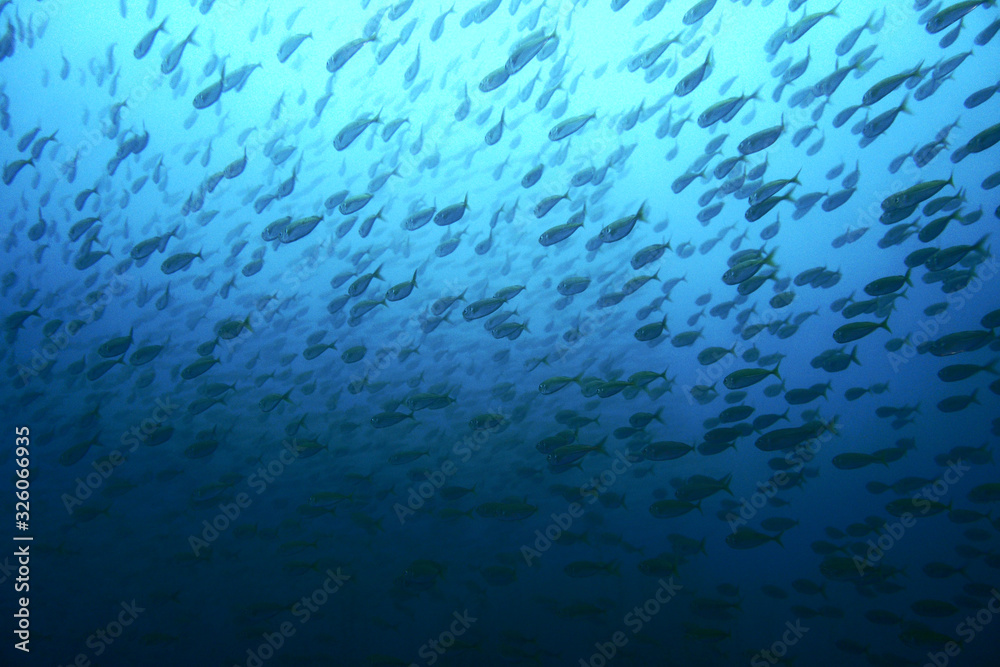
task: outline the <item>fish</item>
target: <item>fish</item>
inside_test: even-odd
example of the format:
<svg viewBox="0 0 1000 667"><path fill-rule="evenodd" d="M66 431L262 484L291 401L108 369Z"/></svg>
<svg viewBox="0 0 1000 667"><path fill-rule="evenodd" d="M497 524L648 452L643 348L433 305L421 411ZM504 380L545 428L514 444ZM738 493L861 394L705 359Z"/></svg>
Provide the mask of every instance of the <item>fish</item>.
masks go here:
<svg viewBox="0 0 1000 667"><path fill-rule="evenodd" d="M349 62L361 49L366 44L376 40L376 35L370 35L353 40L345 44L334 52L328 59L326 63L326 68L329 73L335 74Z"/></svg>
<svg viewBox="0 0 1000 667"><path fill-rule="evenodd" d="M287 37L282 43L278 51L277 56L279 63L285 63L295 52L306 39L313 39L312 32L309 33L301 33Z"/></svg>
<svg viewBox="0 0 1000 667"><path fill-rule="evenodd" d="M591 121L598 117L596 112L595 112L582 116L577 116L573 118L569 118L561 122L549 131L549 141L560 141L580 131Z"/></svg>
<svg viewBox="0 0 1000 667"><path fill-rule="evenodd" d="M161 73L165 75L171 74L178 66L183 55L185 48L190 44L197 46L200 45L193 39L198 26L195 26L185 38L168 52L161 63Z"/></svg>
<svg viewBox="0 0 1000 667"><path fill-rule="evenodd" d="M971 12L980 6L993 5L990 0L964 0L966 1L956 3L935 13L925 24L925 30L932 35L945 29Z"/></svg>
<svg viewBox="0 0 1000 667"><path fill-rule="evenodd" d="M9 409L26 429L13 444L36 490L57 490L68 519L30 526L54 590L71 590L59 612L68 637L92 633L79 601L115 606L105 579L81 577L77 555L113 543L102 558L141 605L156 601L158 622L217 625L217 610L197 605L191 586L231 588L243 572L268 572L268 586L242 586L231 616L251 634L213 637L220 656L261 653L289 613L304 623L323 607L351 607L351 634L337 639L349 664L405 665L442 659L459 664L662 663L665 641L698 664L717 648L731 662L808 664L833 661L907 665L909 648L937 654L962 635L947 626L991 600L998 488L993 476L1000 323L992 239L998 186L995 59L996 3L916 0L911 14L843 4L494 0L463 3L345 2L330 16L310 5L268 6L198 0L183 34L179 14L156 2L74 14L74 49L38 49L65 17L0 1L0 58L16 76L0 93L0 128L11 138L4 168L3 356ZM182 660L198 659L174 628L143 629L132 639ZM315 663L335 634L322 629L288 647L288 661ZM787 621L829 641L772 645ZM948 552L931 553L908 537L912 518ZM677 634L641 632L639 613L677 628ZM140 550L156 579L129 578ZM548 617L580 626L552 639ZM598 644L575 655L592 622ZM782 566L761 569L750 549ZM750 620L765 635L736 632Z"/></svg>
<svg viewBox="0 0 1000 667"><path fill-rule="evenodd" d="M164 17L160 24L148 32L134 47L133 54L136 59L140 59L144 58L152 47L156 37L161 32L167 32L165 28L166 21L168 17Z"/></svg>
<svg viewBox="0 0 1000 667"><path fill-rule="evenodd" d="M649 509L650 513L656 518L673 518L681 516L696 508L701 512L700 501L693 504L685 501L677 500L661 500L652 504Z"/></svg>
<svg viewBox="0 0 1000 667"><path fill-rule="evenodd" d="M774 144L785 130L784 118L782 117L781 123L777 126L772 127L755 133L749 136L739 143L738 149L742 155L749 155L764 150Z"/></svg>
<svg viewBox="0 0 1000 667"><path fill-rule="evenodd" d="M733 390L746 388L762 381L772 375L781 380L779 373L780 361L779 365L772 369L743 369L729 374L724 380L724 385L728 388Z"/></svg>
<svg viewBox="0 0 1000 667"><path fill-rule="evenodd" d="M443 34L445 26L445 21L448 15L452 14L456 10L454 5L449 9L441 13L433 22L429 36L432 42L436 42Z"/></svg>
<svg viewBox="0 0 1000 667"><path fill-rule="evenodd" d="M225 79L225 64L223 64L219 81L204 89L197 94L193 100L193 106L197 109L204 109L209 107L216 103L220 98L222 93Z"/></svg>
<svg viewBox="0 0 1000 667"><path fill-rule="evenodd" d="M575 561L566 565L563 570L568 576L576 578L584 578L608 574L620 576L620 567L617 561L608 563L588 561Z"/></svg>
<svg viewBox="0 0 1000 667"><path fill-rule="evenodd" d="M796 42L823 19L829 16L838 17L837 10L840 5L840 1L831 9L826 11L803 16L800 20L791 26L785 36L785 41L790 44Z"/></svg>
<svg viewBox="0 0 1000 667"><path fill-rule="evenodd" d="M349 147L369 126L381 122L380 114L377 114L370 118L360 118L348 124L338 133L334 139L334 146L338 151L342 151Z"/></svg>
<svg viewBox="0 0 1000 667"><path fill-rule="evenodd" d="M777 543L779 546L783 546L780 539L783 533L779 533L776 535L767 535L741 525L731 534L727 536L725 540L727 545L735 549L746 549L758 547L772 541Z"/></svg>
<svg viewBox="0 0 1000 667"><path fill-rule="evenodd" d="M21 159L5 164L3 171L3 180L6 185L11 185L18 174L24 167L30 166L35 167L34 158L30 158L26 160Z"/></svg>
<svg viewBox="0 0 1000 667"><path fill-rule="evenodd" d="M679 97L683 97L693 92L702 82L706 78L711 74L713 66L713 61L712 56L713 50L710 48L703 63L680 80L674 87L674 94Z"/></svg>
<svg viewBox="0 0 1000 667"><path fill-rule="evenodd" d="M492 146L499 142L503 135L504 122L505 118L505 108L501 113L500 119L498 121L486 134L484 140L487 146Z"/></svg>

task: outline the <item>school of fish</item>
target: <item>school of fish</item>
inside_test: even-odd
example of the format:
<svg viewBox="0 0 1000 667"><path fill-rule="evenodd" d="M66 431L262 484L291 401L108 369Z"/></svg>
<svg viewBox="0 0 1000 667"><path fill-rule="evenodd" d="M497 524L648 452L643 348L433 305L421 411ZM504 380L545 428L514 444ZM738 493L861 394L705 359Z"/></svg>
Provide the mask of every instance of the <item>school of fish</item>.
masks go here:
<svg viewBox="0 0 1000 667"><path fill-rule="evenodd" d="M995 0L864 2L853 0L467 0L456 2L349 0L331 7L217 0L61 4L0 0L0 128L3 132L2 327L7 422L30 426L39 571L40 652L62 666L84 652L97 664L354 665L869 665L984 664L1000 629L981 620L1000 611L1000 487L991 443L1000 437L1000 294L994 232L1000 219L999 9ZM124 599L150 609L115 644L90 634Z"/></svg>

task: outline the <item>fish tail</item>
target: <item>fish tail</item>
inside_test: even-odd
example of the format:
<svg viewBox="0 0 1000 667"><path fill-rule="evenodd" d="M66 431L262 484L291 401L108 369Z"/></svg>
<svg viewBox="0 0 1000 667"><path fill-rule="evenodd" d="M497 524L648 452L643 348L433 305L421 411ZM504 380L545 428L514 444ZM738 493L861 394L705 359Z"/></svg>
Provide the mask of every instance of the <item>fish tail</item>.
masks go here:
<svg viewBox="0 0 1000 667"><path fill-rule="evenodd" d="M989 237L989 233L987 233L976 242L973 246L971 250L979 253L983 253L984 249L984 244Z"/></svg>
<svg viewBox="0 0 1000 667"><path fill-rule="evenodd" d="M763 260L763 264L770 266L775 266L773 261L773 257L777 251L779 247L776 247L768 253Z"/></svg>
<svg viewBox="0 0 1000 667"><path fill-rule="evenodd" d="M912 115L912 113L906 104L909 100L909 93L907 93L904 99L899 108L900 111Z"/></svg>

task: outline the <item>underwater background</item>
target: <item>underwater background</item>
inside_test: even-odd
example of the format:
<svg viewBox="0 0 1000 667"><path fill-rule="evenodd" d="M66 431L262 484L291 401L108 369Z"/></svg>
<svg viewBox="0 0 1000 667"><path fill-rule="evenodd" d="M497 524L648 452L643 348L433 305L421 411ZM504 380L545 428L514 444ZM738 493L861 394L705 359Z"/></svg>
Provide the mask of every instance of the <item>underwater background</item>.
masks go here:
<svg viewBox="0 0 1000 667"><path fill-rule="evenodd" d="M993 665L1000 645L1000 483L992 449L1000 430L997 260L1000 15L995 3L570 0L336 2L0 0L3 365L3 509L12 539L1 557L4 665L905 665Z"/></svg>

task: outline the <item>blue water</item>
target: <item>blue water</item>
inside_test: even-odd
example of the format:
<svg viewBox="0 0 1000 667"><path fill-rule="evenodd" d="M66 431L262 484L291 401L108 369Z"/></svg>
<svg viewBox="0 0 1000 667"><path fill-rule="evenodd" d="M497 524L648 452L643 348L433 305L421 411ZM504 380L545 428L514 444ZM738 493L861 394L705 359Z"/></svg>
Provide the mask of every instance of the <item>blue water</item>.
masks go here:
<svg viewBox="0 0 1000 667"><path fill-rule="evenodd" d="M997 7L984 4L935 33L952 8L926 2L842 3L805 32L804 16L833 8L815 3L516 0L458 4L402 3L103 2L15 1L0 8L4 334L5 511L12 539L2 558L4 665L944 665L992 665L1000 642L996 469L991 448L1000 432L996 359L998 178ZM698 124L702 112L727 99L740 108L724 121ZM836 125L835 116L881 86L892 90ZM16 470L25 470L30 508L15 507ZM914 210L883 224L898 192ZM743 141L772 127L766 149L752 152ZM18 578L15 550L28 544L30 565ZM822 84L838 67L851 67L834 91ZM751 222L750 202L769 198L767 212ZM578 129L563 139L552 133L576 117ZM166 19L146 53L137 45ZM886 129L875 118L900 108ZM853 321L876 327L849 336Z"/></svg>

